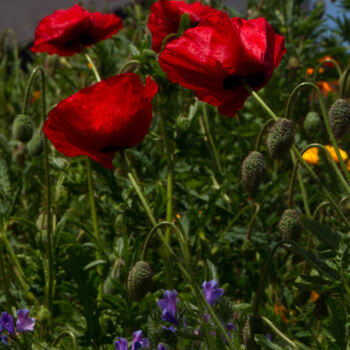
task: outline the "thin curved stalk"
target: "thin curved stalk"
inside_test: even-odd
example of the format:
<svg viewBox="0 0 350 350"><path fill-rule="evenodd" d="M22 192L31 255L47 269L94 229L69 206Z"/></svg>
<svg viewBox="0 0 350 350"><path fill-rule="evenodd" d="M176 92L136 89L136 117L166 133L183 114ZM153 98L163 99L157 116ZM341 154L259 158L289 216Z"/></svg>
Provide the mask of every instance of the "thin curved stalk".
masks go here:
<svg viewBox="0 0 350 350"><path fill-rule="evenodd" d="M246 236L246 239L249 240L251 239L251 234L253 226L253 225L258 214L260 210L260 206L259 203L252 203L257 205L255 207L255 210L248 224Z"/></svg>
<svg viewBox="0 0 350 350"><path fill-rule="evenodd" d="M225 234L234 224L239 217L248 209L254 206L256 209L255 211L259 209L258 208L261 206L257 203L251 203L247 205L240 210L231 221L224 230L222 234L220 236L219 240L220 242L223 238Z"/></svg>
<svg viewBox="0 0 350 350"><path fill-rule="evenodd" d="M315 68L312 81L315 83L316 83L317 76L319 68L323 65L324 65L328 62L334 63L333 64L336 69L340 80L342 73L339 63L338 65L338 62L331 58L327 58L318 64Z"/></svg>
<svg viewBox="0 0 350 350"><path fill-rule="evenodd" d="M212 158L215 171L221 175L223 174L222 166L220 160L216 147L211 131L207 113L207 109L206 105L203 104L202 110L204 114L200 114L199 117L200 126L209 150Z"/></svg>
<svg viewBox="0 0 350 350"><path fill-rule="evenodd" d="M59 334L52 343L52 347L53 347L57 346L60 341L65 337L69 337L71 339L72 345L73 350L77 350L78 348L77 340L75 335L73 332L66 330L68 331L64 331Z"/></svg>
<svg viewBox="0 0 350 350"><path fill-rule="evenodd" d="M299 169L298 166L299 159L296 159L296 158L294 154L290 149L290 154L292 159L293 165L293 171L292 176L290 181L289 192L288 205L289 209L292 209L294 205L293 201L294 195L295 179L295 175L297 176L300 189L302 196L303 201L306 214L309 217L311 217L311 212L309 203L306 191L302 177Z"/></svg>
<svg viewBox="0 0 350 350"><path fill-rule="evenodd" d="M260 147L263 135L268 126L269 126L276 121L273 119L269 119L269 120L265 122L263 126L261 128L258 135L255 146L255 151L257 151L259 152Z"/></svg>
<svg viewBox="0 0 350 350"><path fill-rule="evenodd" d="M323 117L327 132L331 140L332 146L333 146L339 160L340 165L348 183L350 183L350 175L347 169L344 161L340 154L339 148L333 133L331 129L325 104L321 93L318 87L314 84L310 82L303 82L296 86L292 91L287 102L285 115L287 119L288 118L290 106L293 99L295 95L301 88L308 87L315 89L318 96L322 115Z"/></svg>
<svg viewBox="0 0 350 350"><path fill-rule="evenodd" d="M346 90L347 81L350 73L350 66L348 66L345 70L343 74L344 74L344 78L342 82L340 93L340 98L344 98Z"/></svg>
<svg viewBox="0 0 350 350"><path fill-rule="evenodd" d="M54 240L53 233L52 214L51 201L51 188L49 168L49 147L47 137L44 137L44 159L45 179L47 191L47 235L48 263L49 267L48 270L47 301L48 309L52 315L53 300L54 294L54 256L53 252L54 248L53 245ZM34 69L31 74L28 82L26 87L24 103L23 108L23 114L26 114L28 106L30 91L32 84L37 73L40 73L41 93L41 104L42 126L43 127L46 120L46 99L45 76L45 72L43 68L39 66Z"/></svg>
<svg viewBox="0 0 350 350"><path fill-rule="evenodd" d="M91 65L92 70L94 74L95 78L97 82L101 82L101 77L96 67L96 66L91 58L89 54L85 53L84 55L86 59Z"/></svg>
<svg viewBox="0 0 350 350"><path fill-rule="evenodd" d="M267 318L263 316L261 316L262 320L280 337L290 345L296 349L297 349L297 345L291 340L283 333Z"/></svg>
<svg viewBox="0 0 350 350"><path fill-rule="evenodd" d="M317 216L317 215L320 211L323 208L329 205L330 203L327 201L323 201L325 202L320 203L316 208L314 211L313 215L312 216L315 220Z"/></svg>
<svg viewBox="0 0 350 350"><path fill-rule="evenodd" d="M313 147L316 147L320 149L325 153L326 157L329 161L338 177L344 188L348 193L349 195L350 193L350 187L349 185L344 178L335 161L326 147L320 144L316 143L312 143L303 148L303 150L301 152L302 155L309 149Z"/></svg>

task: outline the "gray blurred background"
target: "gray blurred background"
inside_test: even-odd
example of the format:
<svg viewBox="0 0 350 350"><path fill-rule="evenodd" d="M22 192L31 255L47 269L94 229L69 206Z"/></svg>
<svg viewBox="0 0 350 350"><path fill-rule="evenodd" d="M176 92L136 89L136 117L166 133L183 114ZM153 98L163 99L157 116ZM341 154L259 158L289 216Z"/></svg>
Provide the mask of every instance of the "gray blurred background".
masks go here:
<svg viewBox="0 0 350 350"><path fill-rule="evenodd" d="M5 28L10 28L14 30L18 41L24 43L33 40L35 29L40 19L50 14L57 9L61 9L68 8L77 3L79 0L0 0L0 34ZM83 2L88 9L91 4L95 5L96 10L108 9L111 11L123 7L125 4L133 2L130 0L88 0ZM246 6L247 0L224 0L222 2L228 6L233 6L238 11L242 13L246 10Z"/></svg>

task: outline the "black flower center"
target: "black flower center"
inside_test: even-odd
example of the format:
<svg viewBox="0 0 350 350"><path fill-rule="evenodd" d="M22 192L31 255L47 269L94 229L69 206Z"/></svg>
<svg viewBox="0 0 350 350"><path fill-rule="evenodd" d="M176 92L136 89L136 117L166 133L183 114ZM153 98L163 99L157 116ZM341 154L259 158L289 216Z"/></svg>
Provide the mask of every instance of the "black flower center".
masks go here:
<svg viewBox="0 0 350 350"><path fill-rule="evenodd" d="M105 153L115 152L119 150L120 150L124 149L119 147L113 146L107 146L103 147L100 151L100 152Z"/></svg>
<svg viewBox="0 0 350 350"><path fill-rule="evenodd" d="M233 89L241 85L241 81L244 79L247 83L249 86L254 87L258 86L264 82L265 78L265 73L263 72L257 72L247 76L235 75L233 75L229 76L224 79L222 85L224 89L229 90Z"/></svg>
<svg viewBox="0 0 350 350"><path fill-rule="evenodd" d="M92 36L88 34L82 34L81 36L73 38L65 43L66 48L67 47L84 46L84 47L93 44L94 40L93 36Z"/></svg>
<svg viewBox="0 0 350 350"><path fill-rule="evenodd" d="M191 22L190 28L194 28L198 26L199 22L199 20Z"/></svg>

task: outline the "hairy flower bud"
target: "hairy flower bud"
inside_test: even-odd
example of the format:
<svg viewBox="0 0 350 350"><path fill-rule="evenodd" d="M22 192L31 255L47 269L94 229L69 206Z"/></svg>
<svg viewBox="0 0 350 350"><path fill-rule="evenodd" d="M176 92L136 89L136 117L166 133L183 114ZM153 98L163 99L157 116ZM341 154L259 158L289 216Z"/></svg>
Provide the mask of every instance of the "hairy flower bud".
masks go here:
<svg viewBox="0 0 350 350"><path fill-rule="evenodd" d="M311 112L308 112L305 118L303 126L308 136L311 137L315 136L321 132L324 128L324 125L318 113L313 111L309 111Z"/></svg>
<svg viewBox="0 0 350 350"><path fill-rule="evenodd" d="M13 125L13 137L19 141L26 143L32 138L34 127L33 129L33 124L30 117L26 115L22 114L19 114L15 119Z"/></svg>
<svg viewBox="0 0 350 350"><path fill-rule="evenodd" d="M243 331L243 340L245 347L246 350L256 350L260 349L260 346L255 342L254 338L255 334L264 334L265 332L263 322L260 316L249 315L244 326Z"/></svg>
<svg viewBox="0 0 350 350"><path fill-rule="evenodd" d="M337 139L342 137L345 133L350 123L350 104L346 100L342 99L337 99L330 108L329 113L329 118L330 126L334 135Z"/></svg>
<svg viewBox="0 0 350 350"><path fill-rule="evenodd" d="M47 308L43 308L38 312L38 316L37 318L39 323L45 323L49 322L51 318L51 314L49 310Z"/></svg>
<svg viewBox="0 0 350 350"><path fill-rule="evenodd" d="M150 264L144 261L138 261L132 268L129 272L127 284L127 288L129 293L130 298L135 301L141 301L150 289L153 275Z"/></svg>
<svg viewBox="0 0 350 350"><path fill-rule="evenodd" d="M30 141L28 142L27 147L29 154L33 157L40 155L42 153L44 145L42 135L34 135Z"/></svg>
<svg viewBox="0 0 350 350"><path fill-rule="evenodd" d="M288 152L294 141L295 129L293 120L282 118L278 118L278 119L271 128L267 137L266 141L268 150L271 158L280 158L284 156L286 152Z"/></svg>
<svg viewBox="0 0 350 350"><path fill-rule="evenodd" d="M244 186L248 192L254 193L261 182L265 176L266 172L266 164L263 156L260 152L252 151L247 156L243 161L242 165L241 176Z"/></svg>
<svg viewBox="0 0 350 350"><path fill-rule="evenodd" d="M153 50L149 49L145 49L142 51L142 55L145 59L150 60L155 60L157 59L157 55L156 54Z"/></svg>
<svg viewBox="0 0 350 350"><path fill-rule="evenodd" d="M250 260L254 258L255 258L256 250L254 245L252 241L247 239L243 242L243 243L240 250L243 257Z"/></svg>
<svg viewBox="0 0 350 350"><path fill-rule="evenodd" d="M299 214L295 209L286 209L283 213L280 219L279 224L279 229L284 239L292 240L296 241L299 239L302 232L302 224L300 219Z"/></svg>

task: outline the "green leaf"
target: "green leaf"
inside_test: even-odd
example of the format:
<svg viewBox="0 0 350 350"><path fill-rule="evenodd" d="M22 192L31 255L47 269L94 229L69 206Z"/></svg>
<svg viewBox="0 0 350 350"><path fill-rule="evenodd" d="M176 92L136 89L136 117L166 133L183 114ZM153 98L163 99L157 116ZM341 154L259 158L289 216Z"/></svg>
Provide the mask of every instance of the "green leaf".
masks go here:
<svg viewBox="0 0 350 350"><path fill-rule="evenodd" d="M266 346L268 349L277 350L286 350L285 346L284 348L283 348L269 340L266 335L258 334L257 333L254 337L255 340L257 344Z"/></svg>
<svg viewBox="0 0 350 350"><path fill-rule="evenodd" d="M322 260L318 258L310 251L308 251L302 248L295 244L291 246L292 251L293 250L300 255L313 267L321 274L325 275L332 279L336 279L335 280L339 279L339 275L337 271L331 268Z"/></svg>
<svg viewBox="0 0 350 350"><path fill-rule="evenodd" d="M336 249L338 249L341 238L339 234L331 229L329 225L319 223L319 222L308 218L305 216L301 215L301 220L304 227L316 236L318 240L327 246Z"/></svg>
<svg viewBox="0 0 350 350"><path fill-rule="evenodd" d="M104 260L97 260L95 261L94 261L88 264L84 267L84 270L87 270L93 268L93 267L106 264L106 261Z"/></svg>

